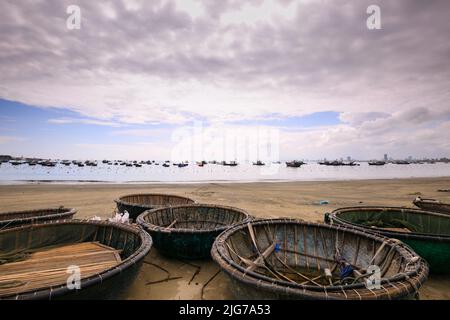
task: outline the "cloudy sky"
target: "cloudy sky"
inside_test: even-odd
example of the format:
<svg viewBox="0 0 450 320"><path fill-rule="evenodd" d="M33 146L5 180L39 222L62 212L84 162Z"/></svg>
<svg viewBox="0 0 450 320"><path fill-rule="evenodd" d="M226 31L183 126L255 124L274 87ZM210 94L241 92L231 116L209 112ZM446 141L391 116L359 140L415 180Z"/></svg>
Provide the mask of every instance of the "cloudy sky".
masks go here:
<svg viewBox="0 0 450 320"><path fill-rule="evenodd" d="M400 158L410 155L421 157L450 156L450 5L449 1L393 0L220 0L150 0L95 1L59 0L2 0L0 7L0 153L31 156L67 158L167 158L176 142L173 137L182 130L201 125L203 129L216 128L216 132L248 132L243 130L278 130L280 158L338 158L350 155L357 158L381 158L384 153ZM382 30L368 30L366 8L373 3L381 8ZM67 6L77 4L81 10L81 30L69 30L66 26Z"/></svg>

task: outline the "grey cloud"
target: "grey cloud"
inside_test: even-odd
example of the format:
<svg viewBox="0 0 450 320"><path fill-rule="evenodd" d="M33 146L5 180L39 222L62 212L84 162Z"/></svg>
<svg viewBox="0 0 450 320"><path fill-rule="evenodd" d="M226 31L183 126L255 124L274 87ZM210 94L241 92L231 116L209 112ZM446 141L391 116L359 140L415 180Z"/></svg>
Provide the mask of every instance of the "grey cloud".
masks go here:
<svg viewBox="0 0 450 320"><path fill-rule="evenodd" d="M226 15L251 6L258 7L263 1L222 0L202 0L205 15L195 18L178 8L174 2L160 0L144 1L141 10L128 10L124 1L51 0L47 1L8 0L0 2L0 97L41 105L60 106L62 99L52 99L52 90L73 86L80 88L68 107L89 117L91 111L95 117L133 122L172 121L182 123L183 119L208 116L211 121L225 113L229 118L260 119L275 111L287 116L330 110L342 112L341 119L355 131L354 135L373 140L377 134L393 134L391 138L385 136L385 144L395 138L393 131L396 126L424 130L433 122L445 121L450 116L450 68L447 61L450 56L449 25L450 2L445 0L422 1L418 0L378 0L382 13L382 31L368 31L365 25L367 5L373 4L371 0L352 1L348 0L304 1L276 0L285 7L295 4L291 19L274 16L271 20L249 23L223 24ZM82 29L73 33L65 28L66 6L77 3L82 9ZM203 110L187 104L175 86L195 82L195 93L206 100ZM142 90L152 91L155 79L175 88L169 94L171 99L157 98L153 101L145 100ZM141 76L146 89L135 89L132 84L122 92L113 92L131 76ZM95 107L86 107L86 95L98 93ZM222 102L210 87L226 90L228 100ZM117 14L113 20L105 14L105 3ZM273 105L260 107L270 96ZM239 108L225 104L239 102ZM252 98L241 102L248 93ZM122 107L132 104L131 111ZM192 109L187 118L183 112ZM101 89L92 90L94 85ZM114 84L114 90L107 90Z"/></svg>

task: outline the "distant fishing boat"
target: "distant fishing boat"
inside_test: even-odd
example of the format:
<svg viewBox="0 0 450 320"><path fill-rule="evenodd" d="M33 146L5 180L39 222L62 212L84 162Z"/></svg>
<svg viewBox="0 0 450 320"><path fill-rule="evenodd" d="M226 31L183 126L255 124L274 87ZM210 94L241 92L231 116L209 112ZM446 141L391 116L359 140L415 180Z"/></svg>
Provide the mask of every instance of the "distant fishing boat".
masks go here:
<svg viewBox="0 0 450 320"><path fill-rule="evenodd" d="M133 281L137 275L143 260L150 250L152 245L151 237L141 229L130 225L100 221L82 221L73 220L68 221L29 225L16 228L0 230L0 288L0 299L22 300L27 299L43 299L47 300L70 295L77 299L120 299L121 295ZM80 289L72 288L67 285L70 273L75 271L74 266L80 268Z"/></svg>
<svg viewBox="0 0 450 320"><path fill-rule="evenodd" d="M348 162L344 162L340 165L345 166L360 166L360 164L355 162L356 161L352 161Z"/></svg>
<svg viewBox="0 0 450 320"><path fill-rule="evenodd" d="M170 167L170 164L166 163L165 163L161 166L166 167Z"/></svg>
<svg viewBox="0 0 450 320"><path fill-rule="evenodd" d="M40 166L49 167L55 167L57 163L52 161L46 161L39 163L42 165Z"/></svg>
<svg viewBox="0 0 450 320"><path fill-rule="evenodd" d="M355 162L356 161L351 161L347 162L335 160L333 161L323 161L317 162L320 164L318 165L333 166L360 166L360 164Z"/></svg>
<svg viewBox="0 0 450 320"><path fill-rule="evenodd" d="M319 162L320 165L331 166L340 166L344 164L342 163L344 162L340 161L334 160L336 161L325 161Z"/></svg>
<svg viewBox="0 0 450 320"><path fill-rule="evenodd" d="M223 166L236 166L239 164L235 161L232 161L228 162L224 161L222 163Z"/></svg>
<svg viewBox="0 0 450 320"><path fill-rule="evenodd" d="M403 160L397 160L393 161L394 164L401 165L409 165L410 163L409 161Z"/></svg>
<svg viewBox="0 0 450 320"><path fill-rule="evenodd" d="M170 206L196 203L193 199L186 197L176 195L164 194L150 193L145 194L132 194L123 196L115 200L117 208L120 213L124 213L125 209L129 214L130 218L134 220L136 219L138 215L147 210L153 209L166 206Z"/></svg>
<svg viewBox="0 0 450 320"><path fill-rule="evenodd" d="M178 166L180 168L188 166L188 163L179 163Z"/></svg>
<svg viewBox="0 0 450 320"><path fill-rule="evenodd" d="M382 166L386 164L386 162L384 161L370 161L367 163L371 166Z"/></svg>
<svg viewBox="0 0 450 320"><path fill-rule="evenodd" d="M46 221L71 219L77 211L75 209L69 208L60 207L58 208L51 208L28 210L20 211L0 212L0 229L15 227L21 225L44 222Z"/></svg>
<svg viewBox="0 0 450 320"><path fill-rule="evenodd" d="M255 299L308 299L347 300L404 299L415 298L419 289L428 276L428 265L412 249L400 242L377 235L342 226L338 227L290 219L263 219L232 226L217 237L211 251L212 258L231 281L230 287L236 299L242 300ZM381 278L379 289L368 288L366 279L372 275L371 265L379 265Z"/></svg>
<svg viewBox="0 0 450 320"><path fill-rule="evenodd" d="M437 212L450 215L450 204L446 203L433 199L429 199L421 198L419 195L413 202L414 205L424 210L430 211Z"/></svg>
<svg viewBox="0 0 450 320"><path fill-rule="evenodd" d="M286 162L286 166L289 167L293 167L297 168L303 166L301 165L306 164L302 161L293 160L295 161Z"/></svg>
<svg viewBox="0 0 450 320"><path fill-rule="evenodd" d="M365 231L380 234L390 238L398 239L408 245L429 263L431 273L442 274L450 274L450 216L443 214L415 209L391 207L355 207L343 208L335 210L330 214L325 214L325 222L352 227Z"/></svg>
<svg viewBox="0 0 450 320"><path fill-rule="evenodd" d="M257 162L253 162L253 165L258 166L264 166L265 164L265 163L259 160L255 161Z"/></svg>
<svg viewBox="0 0 450 320"><path fill-rule="evenodd" d="M196 259L209 258L212 244L217 236L229 227L240 222L246 222L250 220L248 213L243 210L231 207L207 204L191 204L162 208L146 211L137 217L137 223L143 227L152 237L155 247L163 254L169 256L186 259Z"/></svg>

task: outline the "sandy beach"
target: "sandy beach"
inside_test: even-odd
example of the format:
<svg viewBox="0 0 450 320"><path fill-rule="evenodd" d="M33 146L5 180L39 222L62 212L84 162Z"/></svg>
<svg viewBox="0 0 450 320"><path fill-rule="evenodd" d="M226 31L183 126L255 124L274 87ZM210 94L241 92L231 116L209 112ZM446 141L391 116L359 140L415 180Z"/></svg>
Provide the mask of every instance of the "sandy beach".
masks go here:
<svg viewBox="0 0 450 320"><path fill-rule="evenodd" d="M365 180L353 181L268 183L221 183L199 184L49 184L0 185L0 211L8 211L58 206L72 207L78 209L77 218L84 219L95 215L105 218L112 216L115 209L114 199L126 194L144 192L161 192L188 196L200 202L220 204L238 207L246 210L255 217L291 217L309 221L322 222L324 213L339 207L363 205L412 206L412 201L416 196L431 197L450 202L450 193L437 192L438 189L448 189L450 185L450 178L426 178L420 179ZM137 278L123 297L127 299L201 299L202 286L217 272L218 268L212 261L180 261L160 256L155 248L145 259L167 270L171 277L182 277L176 280L152 284L145 283L164 279L166 273L151 264L144 264ZM425 299L450 299L450 277L432 276L420 291L420 298ZM227 279L220 273L204 290L204 299L233 299ZM317 204L323 199L329 203L325 205Z"/></svg>

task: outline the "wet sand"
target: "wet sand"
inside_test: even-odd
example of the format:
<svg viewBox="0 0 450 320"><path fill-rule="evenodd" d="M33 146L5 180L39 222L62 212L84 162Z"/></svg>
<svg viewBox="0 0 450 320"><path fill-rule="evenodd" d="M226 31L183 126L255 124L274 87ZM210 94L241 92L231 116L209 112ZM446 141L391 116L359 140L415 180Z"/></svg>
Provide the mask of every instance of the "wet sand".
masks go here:
<svg viewBox="0 0 450 320"><path fill-rule="evenodd" d="M450 178L427 178L425 179L404 179L316 182L250 183L169 184L148 184L144 185L124 184L86 184L82 185L54 184L0 185L0 211L8 211L57 206L73 207L78 209L77 218L88 218L95 215L105 218L112 216L115 209L114 199L124 194L144 192L162 192L187 196L193 198L199 202L229 205L244 209L256 217L292 217L309 221L322 222L324 213L339 207L363 205L412 206L412 201L416 196L431 197L450 202L450 194L436 191L450 188ZM144 263L138 276L124 297L128 299L201 299L202 286L217 272L218 268L212 261L182 261L166 258L160 255L155 248L145 259L168 271L171 277L182 277L174 280L152 284L146 283L165 279L168 273L151 264ZM420 291L420 298L425 299L450 299L450 276L431 276ZM204 290L204 299L233 299L232 294L228 286L228 281L221 272ZM328 205L318 205L320 200L329 201ZM200 272L190 281L197 268Z"/></svg>

